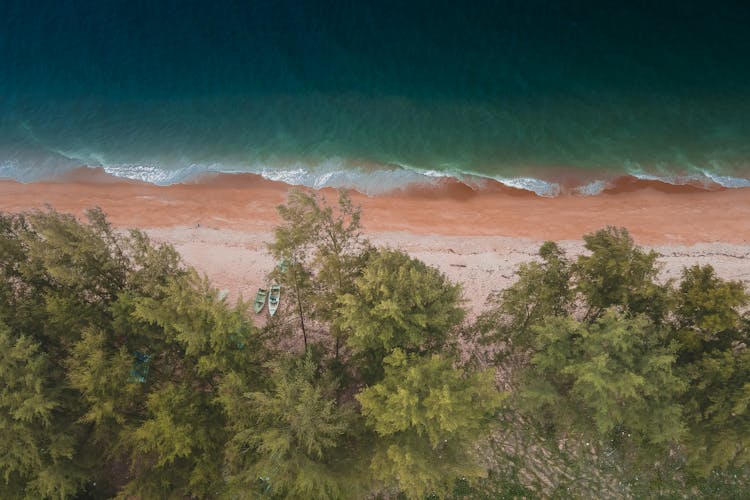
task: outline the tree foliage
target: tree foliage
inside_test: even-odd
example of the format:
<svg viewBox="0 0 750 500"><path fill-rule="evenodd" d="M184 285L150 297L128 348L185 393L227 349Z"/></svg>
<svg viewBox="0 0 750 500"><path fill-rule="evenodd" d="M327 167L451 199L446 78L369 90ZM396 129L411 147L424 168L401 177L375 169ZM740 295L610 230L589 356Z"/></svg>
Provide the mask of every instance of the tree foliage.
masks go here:
<svg viewBox="0 0 750 500"><path fill-rule="evenodd" d="M16 497L67 497L75 494L87 478L85 469L77 459L77 443L82 431L72 419L59 418L56 414L65 408L65 395L62 388L55 384L54 365L38 343L28 336L14 336L8 328L0 324L0 429L0 441L4 450L0 455L0 472L4 484L2 489Z"/></svg>
<svg viewBox="0 0 750 500"><path fill-rule="evenodd" d="M750 398L750 353L747 348L750 341L750 321L743 318L740 312L750 298L740 282L725 281L717 277L711 266L694 266L684 270L681 283L676 293L675 329L680 349L678 367L690 386L683 399L689 431L686 441L689 451L689 463L699 474L706 475L717 469L745 467L750 464L750 414L747 409Z"/></svg>
<svg viewBox="0 0 750 500"><path fill-rule="evenodd" d="M573 290L571 285L572 273L572 264L555 242L546 242L540 248L538 254L541 260L521 264L516 272L518 279L513 285L491 297L489 310L477 319L477 327L488 342L505 341L513 343L516 348L528 348L533 340L530 332L532 327L541 323L548 318L567 314L573 302Z"/></svg>
<svg viewBox="0 0 750 500"><path fill-rule="evenodd" d="M681 410L676 398L683 391L683 384L673 371L675 356L674 347L669 344L667 336L644 317L628 318L610 309L593 323L578 322L570 318L552 318L542 325L534 328L536 336L535 350L529 371L525 375L529 381L522 396L530 411L544 416L546 425L564 433L573 430L594 442L631 441L642 447L675 443L682 435Z"/></svg>
<svg viewBox="0 0 750 500"><path fill-rule="evenodd" d="M368 424L380 438L371 465L375 477L387 484L396 480L399 487L411 498L421 498L430 493L442 496L449 492L458 478L483 477L486 470L470 452L480 436L487 432L490 418L500 405L502 397L495 388L491 370L467 375L453 367L450 360L438 354L423 357L396 349L385 359L385 376L380 382L364 390L357 396Z"/></svg>
<svg viewBox="0 0 750 500"><path fill-rule="evenodd" d="M675 309L676 325L682 348L683 357L689 357L692 352L700 353L715 348L725 349L737 340L744 340L740 327L740 309L750 300L741 282L732 281L728 282L717 277L712 266L694 266L684 270L676 295L677 304Z"/></svg>
<svg viewBox="0 0 750 500"><path fill-rule="evenodd" d="M152 245L143 233L119 234L109 225L101 211L93 209L84 225L71 216L48 211L0 218L0 245L3 249L0 310L2 354L0 372L6 390L0 417L9 448L1 464L4 486L14 496L71 498L81 491L100 497L118 492L147 497L178 495L206 496L221 490L223 444L226 439L222 407L216 403L211 387L227 370L243 368L244 373L263 363L261 343L253 341L253 329L241 303L233 310L217 299L216 292L183 265L172 247ZM149 360L142 376L134 376L139 356Z"/></svg>
<svg viewBox="0 0 750 500"><path fill-rule="evenodd" d="M737 487L749 488L747 425L748 378L747 347L750 321L741 314L749 299L742 283L720 280L709 266L687 268L676 288L672 281L659 281L658 254L638 248L626 230L611 227L584 236L586 252L571 263L553 242L543 244L538 261L519 266L517 283L496 295L474 326L481 340L498 346L497 364L515 381L511 407L521 421L529 422L564 446L571 442L586 443L597 453L615 457L622 478L636 491L669 495L684 487L702 491L716 488L715 478L733 477Z"/></svg>
<svg viewBox="0 0 750 500"><path fill-rule="evenodd" d="M346 498L362 493L367 482L361 471L361 460L352 451L356 445L354 405L338 403L336 382L322 372L309 351L304 357L277 361L270 367L269 386L266 390L247 391L246 385L237 377L228 378L222 390L222 399L228 412L233 435L229 448L232 475L229 479L234 492L262 489L275 497L296 498Z"/></svg>
<svg viewBox="0 0 750 500"><path fill-rule="evenodd" d="M351 331L346 343L356 356L366 360L370 367L378 367L386 355L396 347L409 352L438 352L445 344L451 332L463 319L465 312L461 307L460 286L451 283L437 270L432 268L400 251L382 249L372 254L361 274L355 281L355 293L343 295L339 300L340 326Z"/></svg>
<svg viewBox="0 0 750 500"><path fill-rule="evenodd" d="M575 264L576 288L586 302L588 308L586 317L594 319L598 317L611 307L616 306L633 315L645 314L655 321L663 320L669 306L667 290L655 281L659 270L656 261L658 254L653 251L646 252L636 246L632 238L624 228L609 227L584 236L585 248L592 253L579 256Z"/></svg>
<svg viewBox="0 0 750 500"><path fill-rule="evenodd" d="M269 244L270 253L279 261L279 267L270 275L284 286L286 295L290 298L303 335L304 343L308 344L309 321L313 319L326 323L334 340L334 349L337 358L345 330L340 329L335 320L338 296L352 291L353 282L363 265L370 247L368 242L361 234L360 209L352 204L351 200L345 191L340 191L336 212L314 193L294 189L290 191L287 203L277 208L283 223L275 228L273 242Z"/></svg>
<svg viewBox="0 0 750 500"><path fill-rule="evenodd" d="M639 249L625 229L607 228L584 237L586 253L572 260L553 242L543 244L535 261L519 266L517 283L496 294L472 327L466 329L460 289L437 270L399 251L372 248L360 232L360 213L344 192L333 207L316 194L296 191L279 210L283 220L269 249L283 264L270 274L283 285L286 308L265 328L254 327L246 303L229 304L168 245L154 245L144 233L115 231L100 210L90 210L84 221L52 211L0 216L0 497L5 498L287 498L345 498L402 494L413 498L429 496L565 495L573 473L585 478L584 484L616 485L606 490L641 496L677 496L685 494L746 497L750 489L750 338L749 297L742 283L722 280L709 265L686 268L678 283L659 281L657 254ZM493 360L499 371L483 369L457 337L460 328L473 331L503 354ZM299 324L307 344L303 353L281 353L274 335L279 324ZM496 388L496 379L513 389L507 398ZM564 459L564 464L547 474L544 468Z"/></svg>

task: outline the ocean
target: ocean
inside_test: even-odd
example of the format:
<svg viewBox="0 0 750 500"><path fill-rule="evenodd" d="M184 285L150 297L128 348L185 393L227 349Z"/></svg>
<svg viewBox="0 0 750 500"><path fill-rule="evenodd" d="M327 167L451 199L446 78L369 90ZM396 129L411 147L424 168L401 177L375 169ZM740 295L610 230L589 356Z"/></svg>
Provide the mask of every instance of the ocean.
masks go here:
<svg viewBox="0 0 750 500"><path fill-rule="evenodd" d="M292 184L354 188L371 195L451 176L480 190L484 182L497 182L551 196L567 191L595 195L616 178L631 176L668 182L750 187L750 2L654 1L603 2L497 1L162 1L3 1L0 16L0 176L26 182L47 178L80 166L102 167L111 174L159 184L182 182L208 172L251 172Z"/></svg>

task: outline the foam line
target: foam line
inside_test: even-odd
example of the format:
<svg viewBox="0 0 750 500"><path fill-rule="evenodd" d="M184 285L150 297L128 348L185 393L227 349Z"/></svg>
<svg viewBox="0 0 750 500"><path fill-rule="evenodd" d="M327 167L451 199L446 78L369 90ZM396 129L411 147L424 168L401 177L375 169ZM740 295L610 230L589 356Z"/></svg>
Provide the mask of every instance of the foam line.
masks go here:
<svg viewBox="0 0 750 500"><path fill-rule="evenodd" d="M317 189L328 188L342 188L353 189L368 195L378 195L416 188L438 190L446 185L444 181L453 181L465 186L471 191L482 192L492 190L493 184L530 192L539 196L550 197L566 194L581 196L594 196L604 192L652 186L659 184L709 190L724 188L750 188L750 178L717 174L707 171L696 171L688 175L656 175L640 170L633 171L621 176L609 174L598 177L581 177L581 171L570 171L577 176L575 182L560 180L563 176L559 170L551 171L548 178L525 176L511 177L489 176L471 172L448 172L395 165L356 166L342 160L332 159L318 164L310 165L299 163L281 167L265 165L244 166L208 165L192 164L177 169L164 168L158 165L136 164L119 164L99 166L109 175L160 185L165 185L189 182L207 173L219 173L223 174L246 173L257 174L266 179L292 185L305 186ZM16 179L25 182L39 180L60 174L62 170L56 169L43 176L16 162L8 161L0 163L0 177Z"/></svg>

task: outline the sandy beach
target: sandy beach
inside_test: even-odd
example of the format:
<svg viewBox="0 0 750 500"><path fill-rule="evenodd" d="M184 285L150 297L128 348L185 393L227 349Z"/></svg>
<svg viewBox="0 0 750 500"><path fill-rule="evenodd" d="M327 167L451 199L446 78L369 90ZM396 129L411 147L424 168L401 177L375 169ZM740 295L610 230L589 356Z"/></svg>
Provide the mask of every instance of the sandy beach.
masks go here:
<svg viewBox="0 0 750 500"><path fill-rule="evenodd" d="M475 191L463 185L447 183L433 188L420 188L373 197L352 193L353 201L362 206L364 229L374 243L400 249L442 270L451 279L462 284L471 311L478 312L491 292L505 288L514 281L514 271L520 263L533 259L542 240L557 240L571 256L583 251L580 236L607 225L627 226L637 243L662 253L663 279L678 277L683 267L695 264L712 264L720 276L750 284L750 189L709 190L624 180L601 195L544 198L522 191L500 188ZM88 207L100 206L118 228L137 227L146 230L155 241L172 243L187 262L208 275L218 288L228 289L231 297L251 297L275 263L265 250L274 226L279 222L275 207L284 202L289 186L248 174L215 176L188 184L159 186L114 178L98 170L82 169L57 180L24 184L9 180L0 182L0 211L13 212L48 207L80 215ZM322 190L328 200L335 200L335 191Z"/></svg>

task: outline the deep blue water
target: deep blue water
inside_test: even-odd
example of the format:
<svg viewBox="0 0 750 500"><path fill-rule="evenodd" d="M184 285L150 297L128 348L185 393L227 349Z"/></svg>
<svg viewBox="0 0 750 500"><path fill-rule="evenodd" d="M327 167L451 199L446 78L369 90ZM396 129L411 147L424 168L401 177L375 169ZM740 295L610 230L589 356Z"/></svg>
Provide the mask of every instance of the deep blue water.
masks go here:
<svg viewBox="0 0 750 500"><path fill-rule="evenodd" d="M0 175L29 181L80 165L101 165L113 173L164 183L175 182L205 170L262 172L268 177L316 185L359 185L366 190L403 183L430 175L470 173L529 185L531 177L549 182L568 175L590 180L620 174L712 178L733 186L750 183L750 2L592 2L482 1L334 2L301 0L286 2L100 1L0 2Z"/></svg>

